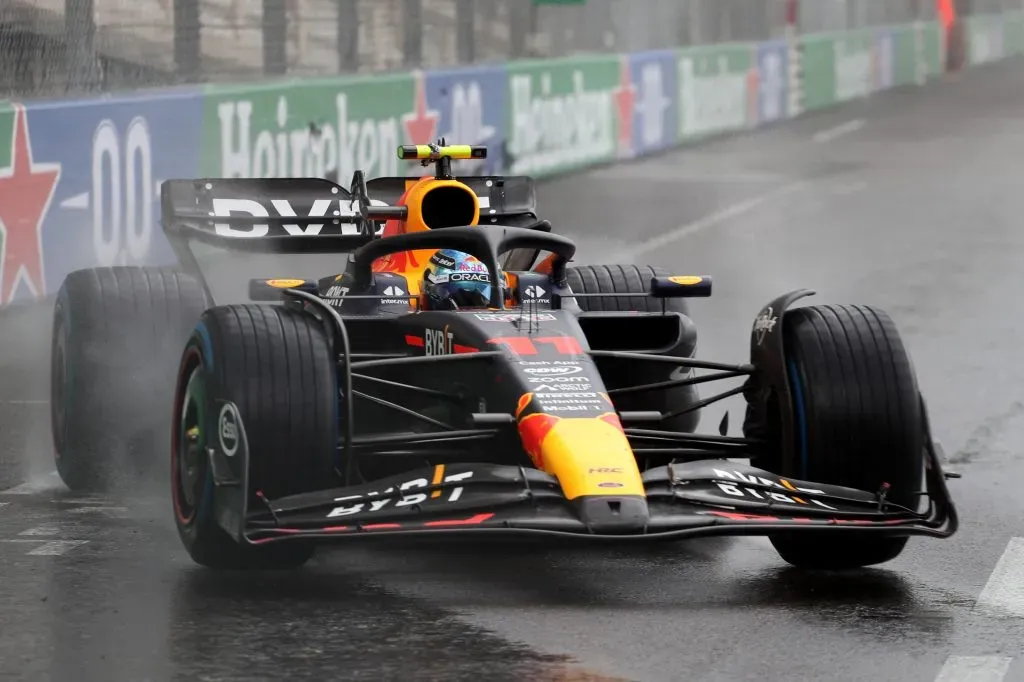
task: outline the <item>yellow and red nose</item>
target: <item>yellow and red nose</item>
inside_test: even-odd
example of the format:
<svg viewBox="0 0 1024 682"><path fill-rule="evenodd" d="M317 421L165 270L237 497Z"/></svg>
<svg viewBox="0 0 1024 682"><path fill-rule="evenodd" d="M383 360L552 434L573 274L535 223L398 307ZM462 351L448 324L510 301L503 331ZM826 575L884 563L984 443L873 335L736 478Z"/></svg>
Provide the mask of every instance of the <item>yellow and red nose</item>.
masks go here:
<svg viewBox="0 0 1024 682"><path fill-rule="evenodd" d="M565 418L541 413L534 413L521 418L518 426L524 449L538 468L557 477L567 499L572 500L585 496L644 496L644 488L635 457L616 415L611 413L596 417Z"/></svg>

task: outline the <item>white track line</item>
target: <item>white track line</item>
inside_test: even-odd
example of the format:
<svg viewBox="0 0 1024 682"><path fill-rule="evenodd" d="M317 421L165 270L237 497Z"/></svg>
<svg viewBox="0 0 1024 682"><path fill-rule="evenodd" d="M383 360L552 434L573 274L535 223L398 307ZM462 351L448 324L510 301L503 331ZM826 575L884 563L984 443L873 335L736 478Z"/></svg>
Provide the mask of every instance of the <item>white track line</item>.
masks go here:
<svg viewBox="0 0 1024 682"><path fill-rule="evenodd" d="M57 471L52 471L42 476L5 490L0 490L0 495L29 495L38 493L51 488L60 484L59 475Z"/></svg>
<svg viewBox="0 0 1024 682"><path fill-rule="evenodd" d="M1006 549L997 563L988 581L977 599L976 608L987 610L994 616L1024 616L1024 538L1015 537L1010 539Z"/></svg>
<svg viewBox="0 0 1024 682"><path fill-rule="evenodd" d="M46 400L0 400L0 404L19 405L48 405L50 401Z"/></svg>
<svg viewBox="0 0 1024 682"><path fill-rule="evenodd" d="M1001 682L1005 676L1013 659L1006 657L991 657L949 656L936 678L936 682Z"/></svg>
<svg viewBox="0 0 1024 682"><path fill-rule="evenodd" d="M791 182L743 201L735 203L692 222L682 225L659 236L639 243L635 248L627 249L620 257L632 261L640 254L657 250L684 237L750 213L767 202L806 188L812 182L807 180ZM855 119L834 127L816 132L811 139L816 143L824 143L855 132L867 125L865 119ZM847 191L838 193L852 194L865 188L867 183L856 183L851 187L846 187Z"/></svg>
<svg viewBox="0 0 1024 682"><path fill-rule="evenodd" d="M974 608L993 618L1024 617L1024 538L1015 537L1010 540L978 597ZM1007 673L1013 659L1009 657L979 656L949 656L935 682L1001 682Z"/></svg>
<svg viewBox="0 0 1024 682"><path fill-rule="evenodd" d="M45 556L59 556L78 546L86 544L89 541L83 540L56 540L46 542L37 548L27 552L28 555Z"/></svg>
<svg viewBox="0 0 1024 682"><path fill-rule="evenodd" d="M0 494L7 495L28 495L33 494L39 491L39 486L36 484L27 482L2 491L0 491Z"/></svg>
<svg viewBox="0 0 1024 682"><path fill-rule="evenodd" d="M42 556L59 556L64 554L74 548L88 543L90 541L84 540L48 540L43 538L25 537L20 537L16 538L0 539L0 543L17 544L39 544L36 548L26 553L27 555Z"/></svg>
<svg viewBox="0 0 1024 682"><path fill-rule="evenodd" d="M749 199L727 206L720 210L705 216L695 221L682 225L659 236L639 243L636 248L627 249L623 257L630 262L639 254L657 250L684 237L718 225L751 212L767 202L793 193L803 189L809 185L809 181L796 181L755 196Z"/></svg>
<svg viewBox="0 0 1024 682"><path fill-rule="evenodd" d="M819 131L812 136L812 140L816 143L825 143L855 132L861 129L866 125L866 121L862 119L855 119L831 128Z"/></svg>
<svg viewBox="0 0 1024 682"><path fill-rule="evenodd" d="M51 525L43 525L24 530L17 535L22 536L51 536L58 535L60 531L59 527Z"/></svg>
<svg viewBox="0 0 1024 682"><path fill-rule="evenodd" d="M127 514L130 510L126 507L120 506L86 506L68 510L64 513L73 514L82 514L97 513L110 516Z"/></svg>
<svg viewBox="0 0 1024 682"><path fill-rule="evenodd" d="M848 196L865 190L868 185L866 181L857 181L849 183L839 184L832 187L831 192L837 196Z"/></svg>

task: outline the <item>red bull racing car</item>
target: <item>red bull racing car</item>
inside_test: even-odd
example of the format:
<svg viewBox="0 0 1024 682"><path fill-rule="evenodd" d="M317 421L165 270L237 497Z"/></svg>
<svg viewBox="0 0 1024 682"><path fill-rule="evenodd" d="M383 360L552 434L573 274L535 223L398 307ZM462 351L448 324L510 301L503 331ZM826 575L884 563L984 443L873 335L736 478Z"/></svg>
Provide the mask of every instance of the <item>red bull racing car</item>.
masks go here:
<svg viewBox="0 0 1024 682"><path fill-rule="evenodd" d="M400 147L399 156L433 166L434 172L420 179L386 178L366 182L357 171L349 190L320 179L211 179L166 181L162 190L163 225L188 272L166 275L188 302L167 313L189 328L173 379L171 489L179 535L194 561L211 568L296 567L307 561L319 544L375 537L520 535L584 541L635 542L717 535L767 535L785 560L798 566L847 569L895 559L912 535L949 537L958 523L944 473L910 361L891 318L867 306L791 306L814 292L802 289L779 296L755 314L747 363L726 364L695 359L696 328L686 311L686 298L711 295L711 278L633 266L572 266L575 245L537 217L532 180L516 177L453 178L451 160L481 157L485 149L441 144ZM193 241L246 252L348 254L344 273L316 278L250 280L249 302L208 307L209 293L194 271ZM742 436L729 436L727 418L713 434L696 431L702 407L741 394L747 405ZM468 280L483 284L484 299L442 306L432 292ZM452 252L467 254L478 268L440 271ZM63 427L55 420L55 439L64 438L76 403L64 398ZM717 380L734 385L702 398L697 389ZM79 451L64 480L87 469Z"/></svg>

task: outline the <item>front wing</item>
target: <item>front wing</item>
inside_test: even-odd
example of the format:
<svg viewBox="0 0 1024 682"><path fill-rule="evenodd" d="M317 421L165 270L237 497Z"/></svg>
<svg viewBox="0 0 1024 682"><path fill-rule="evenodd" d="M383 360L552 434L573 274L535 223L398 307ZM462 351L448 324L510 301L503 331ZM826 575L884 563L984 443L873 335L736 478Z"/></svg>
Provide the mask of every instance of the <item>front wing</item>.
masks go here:
<svg viewBox="0 0 1024 682"><path fill-rule="evenodd" d="M716 535L761 535L805 531L850 531L943 537L954 534L958 521L936 458L930 449L928 503L922 512L887 503L883 494L784 478L730 460L706 460L659 467L643 473L649 516L644 524L615 532L595 532L581 518L578 507L564 497L556 478L536 469L488 464L438 465L368 484L283 497L235 514L222 515L221 522L243 544L260 544L297 539L327 540L390 535L421 535L514 534L593 540L637 541Z"/></svg>

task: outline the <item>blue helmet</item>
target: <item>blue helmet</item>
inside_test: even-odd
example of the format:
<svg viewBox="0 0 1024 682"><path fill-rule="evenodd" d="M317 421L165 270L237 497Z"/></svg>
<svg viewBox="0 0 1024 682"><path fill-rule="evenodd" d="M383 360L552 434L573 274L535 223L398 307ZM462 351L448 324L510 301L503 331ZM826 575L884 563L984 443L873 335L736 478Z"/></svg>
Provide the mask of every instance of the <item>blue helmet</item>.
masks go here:
<svg viewBox="0 0 1024 682"><path fill-rule="evenodd" d="M492 282L486 267L480 260L469 254L445 248L434 253L424 274L423 291L430 309L488 308L490 299Z"/></svg>

